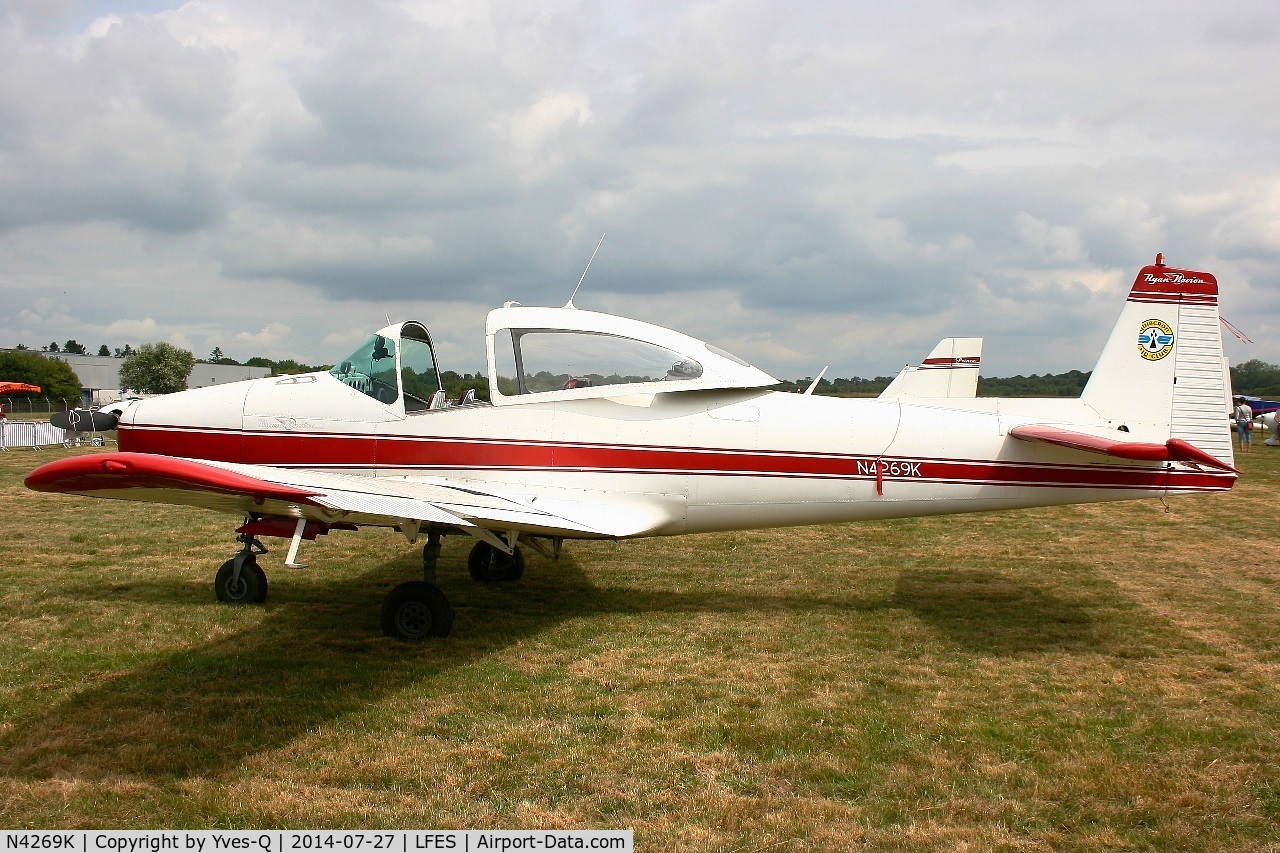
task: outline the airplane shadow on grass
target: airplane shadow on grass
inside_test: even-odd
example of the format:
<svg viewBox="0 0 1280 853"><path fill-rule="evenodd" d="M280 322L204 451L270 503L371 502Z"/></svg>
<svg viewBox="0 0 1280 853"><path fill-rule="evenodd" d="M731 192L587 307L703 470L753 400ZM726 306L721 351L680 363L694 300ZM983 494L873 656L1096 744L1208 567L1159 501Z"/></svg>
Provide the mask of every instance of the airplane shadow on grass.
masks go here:
<svg viewBox="0 0 1280 853"><path fill-rule="evenodd" d="M1108 645L1106 634L1093 610L1080 601L1065 598L1045 589L1022 584L999 572L963 569L913 569L900 572L891 602L916 614L918 618L952 643L972 653L992 655L1010 655L1056 650L1067 652L1102 650Z"/></svg>
<svg viewBox="0 0 1280 853"><path fill-rule="evenodd" d="M457 560L442 560L440 582L459 612L452 638L414 646L382 638L376 621L382 594L405 577L404 560L391 561L359 576L339 583L321 573L290 576L276 587L265 617L256 626L227 637L192 646L82 692L16 725L0 739L0 776L35 778L128 779L158 783L225 772L254 755L284 746L306 732L370 704L412 682L438 677L569 619L607 613L805 611L818 607L855 612L907 610L965 649L1001 654L1058 649L1069 651L1093 647L1097 634L1084 606L990 573L903 570L893 596L861 599L856 591L822 596L746 595L728 591L660 592L594 586L570 556L555 564L537 561L523 583L493 587L472 584ZM69 593L90 601L117 594L130 601L162 601L189 606L197 592L190 585L142 583L122 592L82 587Z"/></svg>

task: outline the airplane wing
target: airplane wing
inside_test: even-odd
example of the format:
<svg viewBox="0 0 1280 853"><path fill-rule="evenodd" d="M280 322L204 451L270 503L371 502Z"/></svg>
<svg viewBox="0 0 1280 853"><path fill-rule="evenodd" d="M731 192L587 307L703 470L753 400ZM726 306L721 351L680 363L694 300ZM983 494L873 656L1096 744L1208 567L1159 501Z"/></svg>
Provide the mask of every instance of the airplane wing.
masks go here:
<svg viewBox="0 0 1280 853"><path fill-rule="evenodd" d="M1255 417L1271 413L1280 410L1280 402L1275 401L1265 400L1259 397L1247 395L1233 395L1233 399L1242 400L1249 405Z"/></svg>
<svg viewBox="0 0 1280 853"><path fill-rule="evenodd" d="M919 366L906 366L881 394L880 399L925 398L972 398L976 396L977 383L981 359L983 338L946 338L939 343Z"/></svg>
<svg viewBox="0 0 1280 853"><path fill-rule="evenodd" d="M1074 431L1055 425L1032 424L1015 427L1009 430L1010 437L1026 441L1045 443L1077 450L1125 459L1148 461L1182 461L1238 473L1238 470L1182 439L1172 438L1163 443L1129 441Z"/></svg>
<svg viewBox="0 0 1280 853"><path fill-rule="evenodd" d="M676 495L618 495L565 498L563 490L538 492L530 488L494 489L438 478L405 478L375 477L188 459L149 454L118 452L73 457L45 464L26 477L26 485L33 490L129 500L196 506L234 513L314 519L321 522L400 527L413 522L458 527L477 535L485 530L518 531L537 535L618 538L679 529L684 520L684 498Z"/></svg>

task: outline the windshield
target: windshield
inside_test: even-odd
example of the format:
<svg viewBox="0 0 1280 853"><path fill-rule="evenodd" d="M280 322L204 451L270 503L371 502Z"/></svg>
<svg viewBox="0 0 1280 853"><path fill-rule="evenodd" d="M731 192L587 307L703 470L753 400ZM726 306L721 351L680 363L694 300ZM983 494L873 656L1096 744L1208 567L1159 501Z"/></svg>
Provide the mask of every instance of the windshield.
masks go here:
<svg viewBox="0 0 1280 853"><path fill-rule="evenodd" d="M329 372L340 381L384 404L391 405L403 397L406 412L428 411L441 387L429 334L421 324L409 321L401 326L399 340L380 334L373 335Z"/></svg>
<svg viewBox="0 0 1280 853"><path fill-rule="evenodd" d="M338 379L353 388L385 404L393 404L400 395L396 375L395 341L382 335L373 335L329 372Z"/></svg>

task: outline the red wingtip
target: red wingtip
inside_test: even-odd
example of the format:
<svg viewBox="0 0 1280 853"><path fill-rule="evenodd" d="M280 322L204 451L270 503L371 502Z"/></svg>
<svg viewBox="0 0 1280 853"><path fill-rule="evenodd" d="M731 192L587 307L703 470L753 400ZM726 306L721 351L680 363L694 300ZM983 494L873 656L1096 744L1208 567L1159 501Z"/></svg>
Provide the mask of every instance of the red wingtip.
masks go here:
<svg viewBox="0 0 1280 853"><path fill-rule="evenodd" d="M25 479L25 485L31 490L61 493L80 493L135 488L204 491L269 497L284 500L302 500L316 493L269 482L195 461L158 455L127 452L116 452L70 457L45 464L32 471Z"/></svg>

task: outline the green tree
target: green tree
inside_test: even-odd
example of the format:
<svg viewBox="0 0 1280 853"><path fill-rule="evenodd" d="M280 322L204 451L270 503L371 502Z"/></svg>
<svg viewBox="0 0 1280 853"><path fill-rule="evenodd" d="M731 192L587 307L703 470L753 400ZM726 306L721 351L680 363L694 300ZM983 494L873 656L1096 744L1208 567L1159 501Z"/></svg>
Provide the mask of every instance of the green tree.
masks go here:
<svg viewBox="0 0 1280 853"><path fill-rule="evenodd" d="M293 359L286 359L277 361L262 357L255 356L248 359L242 364L246 366L257 367L269 367L274 375L293 375L307 373L329 371L333 365L308 365L300 363ZM225 359L222 363L236 363Z"/></svg>
<svg viewBox="0 0 1280 853"><path fill-rule="evenodd" d="M39 386L44 396L72 402L80 401L81 396L81 383L72 368L62 360L47 358L33 352L0 352L0 376L6 381L22 382Z"/></svg>
<svg viewBox="0 0 1280 853"><path fill-rule="evenodd" d="M475 373L459 374L453 371L446 370L441 372L440 379L447 396L452 400L460 399L467 389L474 389L478 399L485 400L489 398L487 377L479 372Z"/></svg>
<svg viewBox="0 0 1280 853"><path fill-rule="evenodd" d="M1232 389L1234 393L1273 398L1280 396L1280 366L1257 359L1253 359L1231 368Z"/></svg>
<svg viewBox="0 0 1280 853"><path fill-rule="evenodd" d="M239 365L239 362L225 355L220 347L215 347L211 352L206 362L213 364L232 365Z"/></svg>
<svg viewBox="0 0 1280 853"><path fill-rule="evenodd" d="M313 368L309 366L301 364L293 359L286 359L273 362L273 372L278 375L295 375L309 372L313 372Z"/></svg>
<svg viewBox="0 0 1280 853"><path fill-rule="evenodd" d="M97 354L100 357L108 357L112 354L107 346L104 344L99 347Z"/></svg>
<svg viewBox="0 0 1280 853"><path fill-rule="evenodd" d="M74 339L69 339L62 348L65 353L72 354L82 355L86 354L86 349L84 345L80 344Z"/></svg>
<svg viewBox="0 0 1280 853"><path fill-rule="evenodd" d="M163 394L176 392L187 389L187 380L196 362L191 351L180 349L165 341L154 344L145 344L135 353L124 358L119 370L122 387L143 393Z"/></svg>

